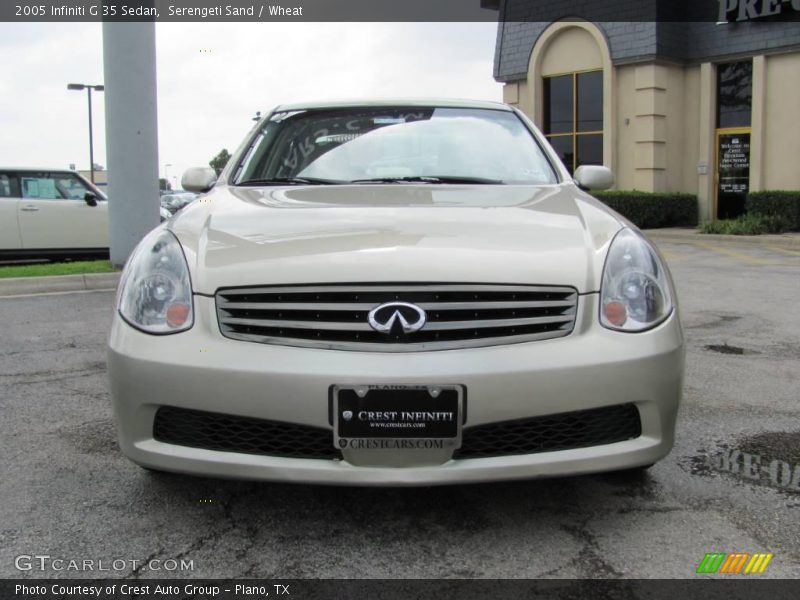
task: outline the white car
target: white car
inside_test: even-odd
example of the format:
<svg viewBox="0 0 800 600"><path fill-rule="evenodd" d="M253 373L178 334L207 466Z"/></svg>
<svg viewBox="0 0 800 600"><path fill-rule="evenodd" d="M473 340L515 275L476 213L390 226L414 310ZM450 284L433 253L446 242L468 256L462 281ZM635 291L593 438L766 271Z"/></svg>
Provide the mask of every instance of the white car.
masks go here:
<svg viewBox="0 0 800 600"><path fill-rule="evenodd" d="M181 190L177 191L171 191L160 196L160 206L163 211L168 211L170 217L189 204L196 199L197 195L193 193Z"/></svg>
<svg viewBox="0 0 800 600"><path fill-rule="evenodd" d="M656 249L630 224L580 188L610 187L613 177L603 166L582 166L573 178L531 122L513 107L487 102L408 100L279 106L259 123L219 177L210 169L189 170L182 187L207 194L145 237L131 256L121 280L109 346L109 377L121 448L131 460L149 469L223 477L352 485L435 485L645 468L664 457L672 447L684 373L684 343L671 276Z"/></svg>
<svg viewBox="0 0 800 600"><path fill-rule="evenodd" d="M47 257L108 256L108 207L106 197L100 190L74 171L46 169L0 168L0 257L31 258L43 256Z"/></svg>

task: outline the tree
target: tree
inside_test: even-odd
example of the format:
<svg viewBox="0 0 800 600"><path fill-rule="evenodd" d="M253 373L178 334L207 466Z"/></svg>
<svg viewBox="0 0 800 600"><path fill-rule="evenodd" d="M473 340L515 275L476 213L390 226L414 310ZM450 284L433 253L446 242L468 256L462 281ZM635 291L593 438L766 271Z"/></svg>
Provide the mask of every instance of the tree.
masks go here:
<svg viewBox="0 0 800 600"><path fill-rule="evenodd" d="M172 187L170 183L167 179L163 178L159 178L159 187L160 191L169 191L173 188Z"/></svg>
<svg viewBox="0 0 800 600"><path fill-rule="evenodd" d="M216 170L217 175L220 175L226 164L230 160L231 156L227 149L223 148L209 163L209 166Z"/></svg>

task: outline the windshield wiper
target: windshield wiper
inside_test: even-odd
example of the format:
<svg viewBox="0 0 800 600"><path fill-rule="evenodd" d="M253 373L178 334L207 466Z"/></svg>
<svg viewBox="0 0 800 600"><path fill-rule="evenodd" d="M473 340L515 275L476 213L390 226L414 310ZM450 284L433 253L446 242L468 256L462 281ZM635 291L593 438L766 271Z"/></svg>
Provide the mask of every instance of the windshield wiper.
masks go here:
<svg viewBox="0 0 800 600"><path fill-rule="evenodd" d="M257 178L247 180L236 183L237 186L262 185L336 185L344 182L319 178L299 177L277 177L275 178L265 178L261 179Z"/></svg>
<svg viewBox="0 0 800 600"><path fill-rule="evenodd" d="M461 176L447 176L443 175L431 176L422 175L420 176L386 177L354 180L350 182L358 184L365 183L402 183L406 182L415 183L448 184L504 184L502 180L475 177Z"/></svg>

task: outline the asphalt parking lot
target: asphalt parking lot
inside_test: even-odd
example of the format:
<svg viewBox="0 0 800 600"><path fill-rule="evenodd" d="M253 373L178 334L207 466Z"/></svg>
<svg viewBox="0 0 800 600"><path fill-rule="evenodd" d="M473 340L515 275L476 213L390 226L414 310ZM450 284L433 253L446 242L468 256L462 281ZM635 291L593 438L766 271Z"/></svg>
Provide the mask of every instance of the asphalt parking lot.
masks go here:
<svg viewBox="0 0 800 600"><path fill-rule="evenodd" d="M105 343L114 297L109 291L1 299L0 397L3 419L0 453L0 577L92 577L98 572L18 571L14 560L21 555L49 555L54 558L139 561L100 576L143 578L160 576L300 578L307 577L514 578L571 577L690 578L707 552L769 552L775 555L762 577L800 577L800 480L800 428L800 317L800 250L713 242L660 243L675 276L688 345L686 383L677 444L671 455L640 478L605 475L487 485L410 489L334 488L216 480L147 473L123 458L117 449L105 377ZM156 571L142 565L167 558L193 560L192 571ZM759 455L764 470L743 473Z"/></svg>

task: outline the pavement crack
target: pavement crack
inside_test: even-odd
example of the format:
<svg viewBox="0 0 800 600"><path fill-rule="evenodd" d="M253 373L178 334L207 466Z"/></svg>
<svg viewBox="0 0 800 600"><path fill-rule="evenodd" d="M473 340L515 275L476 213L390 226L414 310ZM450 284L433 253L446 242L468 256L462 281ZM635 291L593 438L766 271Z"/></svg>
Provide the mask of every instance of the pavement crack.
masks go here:
<svg viewBox="0 0 800 600"><path fill-rule="evenodd" d="M248 522L243 525L236 517L233 510L235 503L240 502L248 497L259 492L258 484L252 484L249 489L238 495L231 494L225 499L220 502L225 525L217 530L198 537L172 558L180 562L184 557L192 560L190 556L210 543L212 544L221 540L224 536L244 530L243 536L247 542L236 550L236 559L243 562L250 551L256 544L261 530L260 526ZM242 576L251 576L258 563L251 563Z"/></svg>
<svg viewBox="0 0 800 600"><path fill-rule="evenodd" d="M102 369L80 369L64 371L51 371L36 373L28 373L0 374L0 377L9 377L7 378L43 375L55 375L57 376L39 378L17 381L10 381L10 385L27 385L63 381L87 377L105 373L106 370L104 366Z"/></svg>
<svg viewBox="0 0 800 600"><path fill-rule="evenodd" d="M141 572L143 570L149 565L151 561L164 552L164 548L159 548L157 551L151 554L141 561L139 563L124 579L138 579Z"/></svg>
<svg viewBox="0 0 800 600"><path fill-rule="evenodd" d="M250 484L249 488L235 498L232 494L222 503L223 513L226 520L230 523L231 531L238 531L243 530L246 543L237 549L235 557L238 563L243 562L247 557L250 551L255 547L256 543L260 536L261 527L249 520L242 524L235 516L233 510L233 506L235 502L240 502L250 496L257 495L261 487L257 484ZM252 562L239 577L252 577L258 564Z"/></svg>
<svg viewBox="0 0 800 600"><path fill-rule="evenodd" d="M578 555L572 562L582 571L581 577L592 578L600 577L607 578L622 578L623 575L602 557L595 535L590 532L587 527L587 519L581 523L576 525L562 525L561 528L572 536L583 545Z"/></svg>

